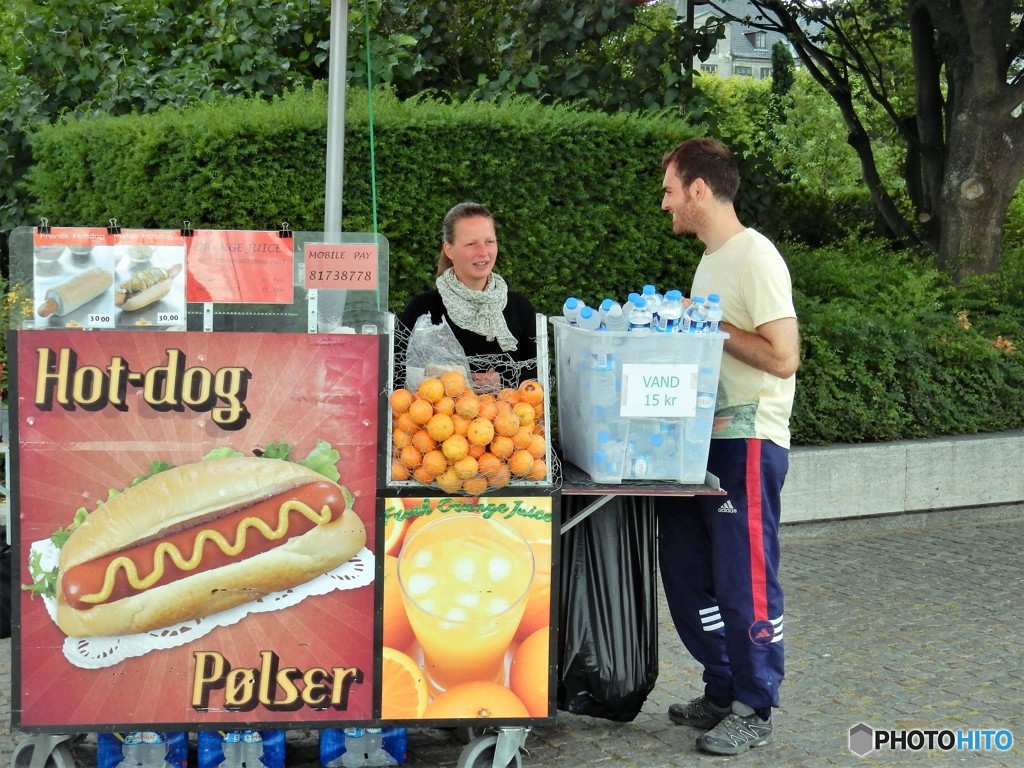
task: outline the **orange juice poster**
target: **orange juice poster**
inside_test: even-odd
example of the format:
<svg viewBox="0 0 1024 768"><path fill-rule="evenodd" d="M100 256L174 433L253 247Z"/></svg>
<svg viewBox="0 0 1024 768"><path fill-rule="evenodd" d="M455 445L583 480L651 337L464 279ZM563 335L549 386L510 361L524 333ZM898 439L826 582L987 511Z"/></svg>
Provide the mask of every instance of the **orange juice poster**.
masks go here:
<svg viewBox="0 0 1024 768"><path fill-rule="evenodd" d="M172 724L230 728L237 723L310 724L370 720L376 716L380 647L375 639L380 338L367 335L93 332L47 330L12 332L16 386L10 396L17 441L13 447L18 581L23 588L15 603L13 714L17 727L58 732Z"/></svg>
<svg viewBox="0 0 1024 768"><path fill-rule="evenodd" d="M488 497L395 498L385 500L382 649L382 714L385 719L492 719L547 718L554 713L550 705L551 636L552 500L550 496L528 497L509 495Z"/></svg>
<svg viewBox="0 0 1024 768"><path fill-rule="evenodd" d="M186 293L188 302L203 303L293 304L294 263L292 238L279 232L230 230L196 230L187 239L187 274Z"/></svg>

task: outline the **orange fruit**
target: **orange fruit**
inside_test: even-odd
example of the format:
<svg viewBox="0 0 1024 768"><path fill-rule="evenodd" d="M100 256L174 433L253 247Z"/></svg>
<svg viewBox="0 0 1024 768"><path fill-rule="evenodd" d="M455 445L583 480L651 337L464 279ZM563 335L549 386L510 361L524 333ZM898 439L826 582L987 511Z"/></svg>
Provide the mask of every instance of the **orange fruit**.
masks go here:
<svg viewBox="0 0 1024 768"><path fill-rule="evenodd" d="M422 719L428 704L428 685L422 671L413 659L404 653L393 648L385 646L382 650L381 684L382 698L381 718L389 720Z"/></svg>
<svg viewBox="0 0 1024 768"><path fill-rule="evenodd" d="M549 538L546 543L531 541L530 546L534 554L535 566L534 578L531 583L523 616L514 636L521 640L541 628L549 625L551 616L551 572L552 546Z"/></svg>
<svg viewBox="0 0 1024 768"><path fill-rule="evenodd" d="M426 429L430 437L439 442L443 442L455 433L455 425L451 416L444 413L435 413L426 424Z"/></svg>
<svg viewBox="0 0 1024 768"><path fill-rule="evenodd" d="M505 466L503 461L491 453L485 451L481 456L477 457L478 461L478 466L480 474L486 477L490 477L498 473Z"/></svg>
<svg viewBox="0 0 1024 768"><path fill-rule="evenodd" d="M513 443L517 450L524 450L529 448L533 435L531 426L521 426L512 437Z"/></svg>
<svg viewBox="0 0 1024 768"><path fill-rule="evenodd" d="M422 468L428 471L435 476L443 473L447 468L449 463L447 458L438 447L423 454L422 461Z"/></svg>
<svg viewBox="0 0 1024 768"><path fill-rule="evenodd" d="M408 412L407 412L400 415L393 423L394 428L407 433L414 433L420 427L412 418Z"/></svg>
<svg viewBox="0 0 1024 768"><path fill-rule="evenodd" d="M406 412L413 399L413 395L408 389L400 388L393 391L389 398L390 404L393 410L394 414L398 415Z"/></svg>
<svg viewBox="0 0 1024 768"><path fill-rule="evenodd" d="M482 417L491 421L498 415L498 408L496 400L493 395L486 394L479 396L478 400L479 404L478 409L478 416Z"/></svg>
<svg viewBox="0 0 1024 768"><path fill-rule="evenodd" d="M431 402L425 399L417 399L409 406L408 414L412 420L417 425L425 425L435 413Z"/></svg>
<svg viewBox="0 0 1024 768"><path fill-rule="evenodd" d="M396 649L407 649L414 639L414 634L402 599L401 588L397 575L397 556L385 555L383 571L383 631L382 636L384 645Z"/></svg>
<svg viewBox="0 0 1024 768"><path fill-rule="evenodd" d="M490 452L500 459L508 459L515 451L515 446L511 437L504 435L497 435L490 444L489 448Z"/></svg>
<svg viewBox="0 0 1024 768"><path fill-rule="evenodd" d="M435 413L442 413L451 416L455 411L455 400L448 396L444 396L434 404Z"/></svg>
<svg viewBox="0 0 1024 768"><path fill-rule="evenodd" d="M458 415L468 419L475 418L478 414L480 403L478 398L471 390L467 390L456 399L455 406L455 411Z"/></svg>
<svg viewBox="0 0 1024 768"><path fill-rule="evenodd" d="M512 436L519 430L520 426L519 418L510 410L503 413L497 414L493 421L495 433L499 435Z"/></svg>
<svg viewBox="0 0 1024 768"><path fill-rule="evenodd" d="M391 477L393 480L400 481L406 480L410 477L407 468L396 458L391 461Z"/></svg>
<svg viewBox="0 0 1024 768"><path fill-rule="evenodd" d="M431 436L426 428L421 428L412 435L410 439L412 445L424 454L434 449L437 445L437 441Z"/></svg>
<svg viewBox="0 0 1024 768"><path fill-rule="evenodd" d="M519 388L520 396L520 400L528 403L536 407L537 406L543 404L544 392L542 385L535 380L528 380L521 383Z"/></svg>
<svg viewBox="0 0 1024 768"><path fill-rule="evenodd" d="M536 412L534 406L526 402L517 402L512 409L519 419L521 426L530 426L536 421Z"/></svg>
<svg viewBox="0 0 1024 768"><path fill-rule="evenodd" d="M471 444L485 446L493 440L494 434L494 426L489 420L479 417L472 420L469 425L466 436Z"/></svg>
<svg viewBox="0 0 1024 768"><path fill-rule="evenodd" d="M442 442L441 448L444 454L450 461L454 462L468 455L469 444L466 438L461 435L453 434Z"/></svg>
<svg viewBox="0 0 1024 768"><path fill-rule="evenodd" d="M398 457L400 462L408 469L413 469L421 465L422 459L422 453L410 444L402 448Z"/></svg>
<svg viewBox="0 0 1024 768"><path fill-rule="evenodd" d="M413 473L413 478L418 482L424 485L430 486L434 484L435 480L435 475L426 468L421 465L421 466L416 467Z"/></svg>
<svg viewBox="0 0 1024 768"><path fill-rule="evenodd" d="M458 460L453 462L452 466L457 476L464 481L474 477L478 475L478 461L472 457L468 455Z"/></svg>
<svg viewBox="0 0 1024 768"><path fill-rule="evenodd" d="M541 459L536 460L532 469L525 475L525 479L532 481L539 481L544 479L547 475L546 463Z"/></svg>
<svg viewBox="0 0 1024 768"><path fill-rule="evenodd" d="M543 627L529 635L519 646L514 653L510 667L509 680L510 688L523 703L531 717L547 717L549 713L549 646L549 627Z"/></svg>
<svg viewBox="0 0 1024 768"><path fill-rule="evenodd" d="M412 436L408 433L404 432L396 427L392 433L392 443L393 453L397 455L405 447L412 444Z"/></svg>
<svg viewBox="0 0 1024 768"><path fill-rule="evenodd" d="M543 459L546 455L546 440L543 435L535 434L531 434L530 442L526 449L537 459Z"/></svg>
<svg viewBox="0 0 1024 768"><path fill-rule="evenodd" d="M455 433L464 437L468 435L468 430L471 420L457 415L451 416L455 429Z"/></svg>
<svg viewBox="0 0 1024 768"><path fill-rule="evenodd" d="M463 374L457 371L448 371L440 377L445 389L445 393L452 398L458 398L467 388L467 383Z"/></svg>
<svg viewBox="0 0 1024 768"><path fill-rule="evenodd" d="M507 402L513 405L519 401L520 397L520 393L518 389L508 388L503 388L498 395L498 400Z"/></svg>
<svg viewBox="0 0 1024 768"><path fill-rule="evenodd" d="M478 496L486 492L488 485L488 478L480 474L464 480L462 490L467 494L473 496Z"/></svg>
<svg viewBox="0 0 1024 768"><path fill-rule="evenodd" d="M445 396L445 387L441 380L435 377L427 377L420 382L417 389L417 395L433 404Z"/></svg>
<svg viewBox="0 0 1024 768"><path fill-rule="evenodd" d="M508 485L511 479L511 474L507 465L502 463L500 467L492 474L488 476L489 487L497 489Z"/></svg>
<svg viewBox="0 0 1024 768"><path fill-rule="evenodd" d="M437 696L427 707L422 716L426 719L471 718L506 718L529 717L529 712L521 700L509 689L495 682L473 681L456 685Z"/></svg>
<svg viewBox="0 0 1024 768"><path fill-rule="evenodd" d="M517 477L524 477L532 471L536 461L532 455L526 450L518 450L508 459L508 467L510 472Z"/></svg>
<svg viewBox="0 0 1024 768"><path fill-rule="evenodd" d="M462 487L463 481L458 475L454 467L449 467L445 472L435 478L438 487L445 492L450 494L459 491Z"/></svg>
<svg viewBox="0 0 1024 768"><path fill-rule="evenodd" d="M410 522L409 518L400 519L394 514L404 512L404 507L396 498L389 502L386 512L384 531L385 538L384 545L384 551L386 555L397 555L401 547L405 532ZM398 507L391 506L394 502Z"/></svg>
<svg viewBox="0 0 1024 768"><path fill-rule="evenodd" d="M472 458L479 459L486 451L486 445L471 443L470 446L468 455L474 457Z"/></svg>

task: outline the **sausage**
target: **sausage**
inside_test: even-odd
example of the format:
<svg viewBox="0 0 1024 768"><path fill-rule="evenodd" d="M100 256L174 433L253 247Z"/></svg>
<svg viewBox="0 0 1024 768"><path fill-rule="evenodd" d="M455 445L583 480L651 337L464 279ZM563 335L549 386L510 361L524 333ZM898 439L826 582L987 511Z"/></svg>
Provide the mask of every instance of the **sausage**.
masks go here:
<svg viewBox="0 0 1024 768"><path fill-rule="evenodd" d="M149 305L161 299L169 293L173 280L180 272L182 268L181 264L175 264L167 269L155 267L133 273L129 279L121 283L115 291L114 296L115 305L120 307L125 311L134 311Z"/></svg>
<svg viewBox="0 0 1024 768"><path fill-rule="evenodd" d="M62 579L62 588L67 604L77 610L86 610L99 603L111 602L199 573L268 551L282 542L308 532L316 526L328 523L345 509L345 499L336 485L328 482L317 482L270 498L212 520L198 520L195 526L174 532L71 568Z"/></svg>
<svg viewBox="0 0 1024 768"><path fill-rule="evenodd" d="M66 315L99 296L113 285L113 273L95 266L46 291L43 301L37 309L37 314L41 317L47 317L52 314L59 316Z"/></svg>

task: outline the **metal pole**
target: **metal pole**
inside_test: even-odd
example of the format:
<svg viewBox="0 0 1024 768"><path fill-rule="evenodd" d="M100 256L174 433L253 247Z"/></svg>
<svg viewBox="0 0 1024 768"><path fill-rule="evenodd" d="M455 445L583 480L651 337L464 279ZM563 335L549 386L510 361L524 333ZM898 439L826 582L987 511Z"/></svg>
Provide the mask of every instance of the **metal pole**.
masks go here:
<svg viewBox="0 0 1024 768"><path fill-rule="evenodd" d="M328 109L324 232L329 236L341 234L345 119L347 59L347 40L349 5L348 0L332 0Z"/></svg>
<svg viewBox="0 0 1024 768"><path fill-rule="evenodd" d="M349 8L348 0L332 0L330 35L330 51L328 79L328 97L324 239L330 243L340 242L342 221L345 120L347 73L347 39ZM324 318L327 331L343 323L346 291L326 291L310 290L308 294L308 322L309 332L321 331L319 318Z"/></svg>

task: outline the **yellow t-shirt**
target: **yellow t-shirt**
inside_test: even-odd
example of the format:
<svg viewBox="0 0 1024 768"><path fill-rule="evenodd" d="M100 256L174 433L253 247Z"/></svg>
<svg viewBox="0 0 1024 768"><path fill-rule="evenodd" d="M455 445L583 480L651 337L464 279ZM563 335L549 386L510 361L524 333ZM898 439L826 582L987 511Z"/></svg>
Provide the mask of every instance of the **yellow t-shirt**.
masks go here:
<svg viewBox="0 0 1024 768"><path fill-rule="evenodd" d="M788 267L773 243L757 231L748 228L733 237L713 253L704 253L695 273L690 296L706 297L711 293L717 293L721 300L724 320L744 330L753 332L760 325L783 318L796 317ZM795 391L795 375L783 380L744 363L724 352L722 360L715 410L714 438L756 438L769 440L785 448L790 446L789 422Z"/></svg>

